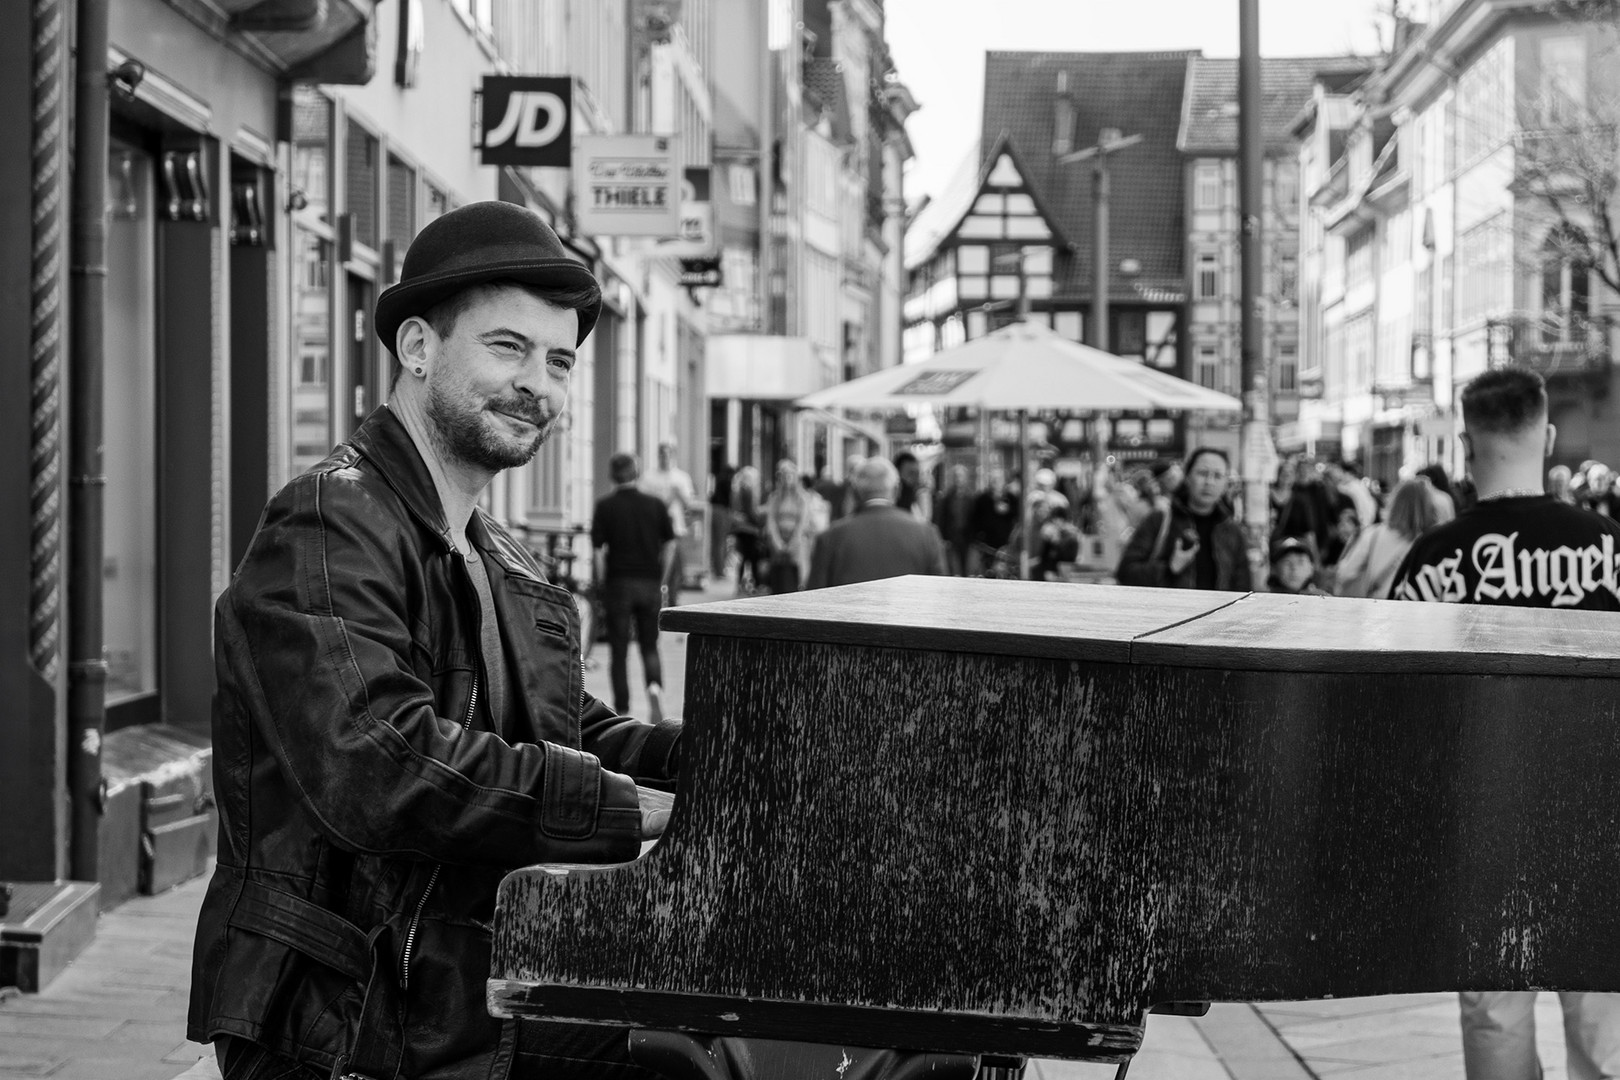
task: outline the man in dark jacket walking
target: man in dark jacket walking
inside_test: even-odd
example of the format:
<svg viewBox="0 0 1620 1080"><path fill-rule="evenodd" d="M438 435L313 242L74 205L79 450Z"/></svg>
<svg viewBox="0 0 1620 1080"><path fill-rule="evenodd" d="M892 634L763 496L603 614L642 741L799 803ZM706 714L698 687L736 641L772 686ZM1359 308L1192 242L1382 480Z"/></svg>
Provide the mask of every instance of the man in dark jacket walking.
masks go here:
<svg viewBox="0 0 1620 1080"><path fill-rule="evenodd" d="M591 532L610 648L610 675L616 713L629 712L628 652L632 635L639 645L650 715L656 720L662 718L662 671L658 648L658 616L671 597L669 581L674 564L677 539L667 504L660 498L638 489L639 463L634 454L620 453L611 456L608 470L616 487L594 507Z"/></svg>
<svg viewBox="0 0 1620 1080"><path fill-rule="evenodd" d="M1199 448L1188 456L1183 484L1172 497L1168 510L1155 510L1138 525L1121 556L1116 575L1119 584L1211 590L1248 591L1253 587L1246 542L1241 526L1233 518L1224 499L1229 479L1229 465L1225 453L1211 448Z"/></svg>
<svg viewBox="0 0 1620 1080"><path fill-rule="evenodd" d="M861 507L816 538L806 588L811 589L913 574L943 575L944 570L941 540L933 526L896 507L894 500L901 481L895 468L886 459L874 458L863 463L851 480Z"/></svg>
<svg viewBox="0 0 1620 1080"><path fill-rule="evenodd" d="M220 820L218 862L199 916L187 1037L214 1042L225 1079L365 1076L441 1080L463 1077L631 1075L622 1030L493 1020L484 1006L495 890L506 871L535 862L630 860L668 816L633 778L669 782L677 770L679 723L645 724L620 716L583 692L578 615L568 591L548 584L529 553L476 505L493 476L530 460L565 409L575 354L601 308L597 282L536 215L508 203L475 203L438 218L417 236L404 260L402 278L377 301L376 331L400 362L391 403L375 411L348 442L272 497L235 577L216 605L213 759Z"/></svg>

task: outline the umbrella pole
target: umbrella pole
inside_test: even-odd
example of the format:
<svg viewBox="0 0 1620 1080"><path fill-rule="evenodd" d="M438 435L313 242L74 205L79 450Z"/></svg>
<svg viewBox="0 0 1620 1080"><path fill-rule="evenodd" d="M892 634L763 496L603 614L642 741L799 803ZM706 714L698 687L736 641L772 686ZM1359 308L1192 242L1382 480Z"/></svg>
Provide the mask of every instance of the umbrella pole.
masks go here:
<svg viewBox="0 0 1620 1080"><path fill-rule="evenodd" d="M1030 579L1031 544L1030 529L1032 521L1031 496L1033 480L1028 432L1028 411L1021 409L1018 413L1018 438L1022 475L1020 486L1020 505L1019 512L1021 521L1019 558L1020 580Z"/></svg>

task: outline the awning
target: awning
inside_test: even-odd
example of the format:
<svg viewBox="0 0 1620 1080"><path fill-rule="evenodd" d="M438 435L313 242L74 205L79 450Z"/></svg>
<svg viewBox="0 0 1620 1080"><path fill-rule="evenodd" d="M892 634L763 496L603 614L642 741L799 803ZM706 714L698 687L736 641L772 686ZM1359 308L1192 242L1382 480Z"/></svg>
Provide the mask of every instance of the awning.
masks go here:
<svg viewBox="0 0 1620 1080"><path fill-rule="evenodd" d="M822 388L830 381L809 339L776 335L732 334L709 336L705 348L706 396L711 399L792 400Z"/></svg>

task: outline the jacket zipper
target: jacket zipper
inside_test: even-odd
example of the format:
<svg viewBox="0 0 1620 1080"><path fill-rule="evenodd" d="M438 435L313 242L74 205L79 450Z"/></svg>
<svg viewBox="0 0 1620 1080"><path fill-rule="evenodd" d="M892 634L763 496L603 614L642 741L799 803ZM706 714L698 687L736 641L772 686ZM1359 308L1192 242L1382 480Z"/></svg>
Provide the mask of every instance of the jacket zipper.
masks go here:
<svg viewBox="0 0 1620 1080"><path fill-rule="evenodd" d="M581 687L578 697L578 714L577 719L582 723L586 700L585 678L586 674L585 661L586 644L581 633L579 656L579 667L581 678ZM576 621L583 628L584 622L579 609L579 600L577 595L570 595L576 611Z"/></svg>
<svg viewBox="0 0 1620 1080"><path fill-rule="evenodd" d="M442 863L436 863L427 884L419 898L409 925L401 958L401 993L408 991L410 963L418 931L418 927L426 902L442 872ZM479 686L477 675L475 671L467 710L461 729L463 733L469 730L478 698Z"/></svg>

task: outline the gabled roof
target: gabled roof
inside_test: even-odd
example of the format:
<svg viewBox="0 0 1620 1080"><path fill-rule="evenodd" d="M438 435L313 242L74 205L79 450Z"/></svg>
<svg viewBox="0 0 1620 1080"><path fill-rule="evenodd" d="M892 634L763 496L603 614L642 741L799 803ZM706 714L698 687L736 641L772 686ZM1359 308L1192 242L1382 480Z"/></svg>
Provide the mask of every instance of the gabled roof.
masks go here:
<svg viewBox="0 0 1620 1080"><path fill-rule="evenodd" d="M976 140L953 172L945 187L919 210L907 228L904 240L905 264L908 270L927 262L960 222L977 198L983 177L979 145Z"/></svg>
<svg viewBox="0 0 1620 1080"><path fill-rule="evenodd" d="M1238 60L1198 58L1191 61L1177 146L1188 155L1230 155L1238 151ZM1261 69L1261 133L1268 151L1292 150L1292 123L1312 100L1314 84L1324 75L1337 81L1347 75L1371 72L1375 62L1366 57L1263 58Z"/></svg>
<svg viewBox="0 0 1620 1080"><path fill-rule="evenodd" d="M1132 281L1116 274L1111 277L1115 297L1139 298L1142 289L1183 290L1184 211L1181 155L1176 146L1189 63L1201 54L1194 52L1105 53L988 52L980 145L989 146L1004 131L1028 162L1028 178L1059 229L1075 246L1075 258L1060 260L1055 289L1060 298L1089 296L1093 221L1092 166L1086 162L1058 164L1053 149L1060 73L1074 116L1071 144L1075 149L1095 144L1102 127L1118 128L1125 135L1141 134L1143 142L1110 156L1111 197L1110 253L1114 260L1136 259L1142 270Z"/></svg>
<svg viewBox="0 0 1620 1080"><path fill-rule="evenodd" d="M986 189L1025 188L1033 199L1037 213L1051 232L1055 246L1067 249L1070 245L1060 224L1033 183L1024 157L1004 131L991 144L989 151L981 155L976 147L960 166L939 198L930 201L918 214L906 233L905 262L908 270L921 265L931 258L943 242L956 232Z"/></svg>

